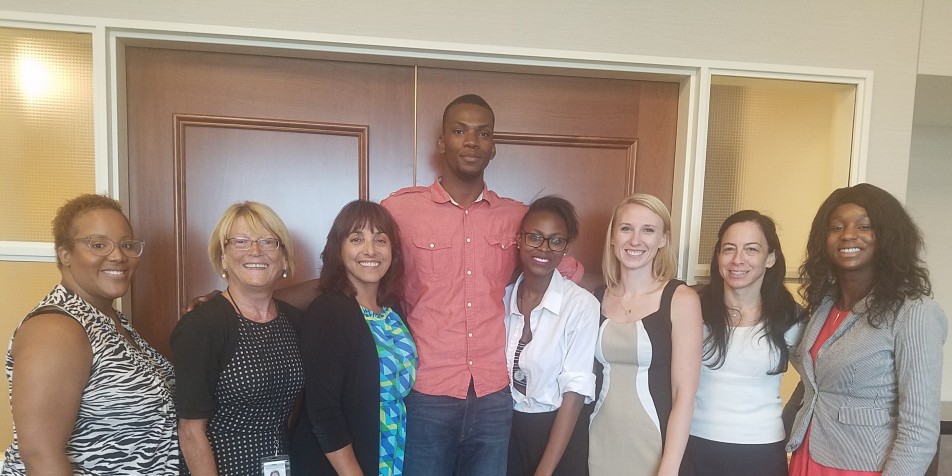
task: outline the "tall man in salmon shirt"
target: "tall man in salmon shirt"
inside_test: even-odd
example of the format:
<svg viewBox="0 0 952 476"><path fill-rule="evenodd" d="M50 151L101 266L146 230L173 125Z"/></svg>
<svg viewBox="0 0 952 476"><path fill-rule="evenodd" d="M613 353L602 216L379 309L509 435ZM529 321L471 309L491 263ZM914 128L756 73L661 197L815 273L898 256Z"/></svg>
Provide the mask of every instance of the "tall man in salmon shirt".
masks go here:
<svg viewBox="0 0 952 476"><path fill-rule="evenodd" d="M428 186L408 187L395 192L382 202L398 223L405 265L404 298L407 321L419 351L419 368L413 390L405 399L407 410L407 434L404 474L415 476L478 475L505 475L513 404L505 354L504 291L517 265L516 238L526 206L519 201L499 196L484 183L484 171L495 155L494 114L488 103L478 95L468 94L453 100L444 111L438 150L443 156L444 174ZM573 268L579 263L571 258L563 269Z"/></svg>

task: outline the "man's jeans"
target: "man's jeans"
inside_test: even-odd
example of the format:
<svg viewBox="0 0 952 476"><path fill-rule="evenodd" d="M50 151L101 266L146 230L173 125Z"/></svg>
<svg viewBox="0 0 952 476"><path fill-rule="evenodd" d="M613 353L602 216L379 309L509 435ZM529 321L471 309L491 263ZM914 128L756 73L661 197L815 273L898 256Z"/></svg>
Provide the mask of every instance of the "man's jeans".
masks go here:
<svg viewBox="0 0 952 476"><path fill-rule="evenodd" d="M404 399L407 412L407 435L403 473L409 476L502 476L506 474L508 446L511 424L513 403L509 386L497 392L477 398L471 384L466 399L424 394L413 391Z"/></svg>

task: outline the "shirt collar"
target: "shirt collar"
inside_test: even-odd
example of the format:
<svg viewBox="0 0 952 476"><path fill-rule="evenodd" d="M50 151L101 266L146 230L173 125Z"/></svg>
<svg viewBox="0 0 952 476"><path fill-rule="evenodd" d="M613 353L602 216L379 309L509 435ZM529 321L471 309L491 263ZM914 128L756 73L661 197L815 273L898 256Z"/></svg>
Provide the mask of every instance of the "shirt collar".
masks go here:
<svg viewBox="0 0 952 476"><path fill-rule="evenodd" d="M547 310L556 316L560 315L563 299L566 278L561 275L557 269L553 273L546 291L541 301L539 306ZM520 274L515 284L513 293L510 299L510 307L514 312L518 313L518 299L517 292L524 279L524 274Z"/></svg>
<svg viewBox="0 0 952 476"><path fill-rule="evenodd" d="M433 201L437 203L452 203L453 205L460 206L446 191L442 186L441 181L442 177L437 177L430 188ZM491 207L495 204L497 196L489 189L484 181L482 191L473 203L476 203L485 200Z"/></svg>

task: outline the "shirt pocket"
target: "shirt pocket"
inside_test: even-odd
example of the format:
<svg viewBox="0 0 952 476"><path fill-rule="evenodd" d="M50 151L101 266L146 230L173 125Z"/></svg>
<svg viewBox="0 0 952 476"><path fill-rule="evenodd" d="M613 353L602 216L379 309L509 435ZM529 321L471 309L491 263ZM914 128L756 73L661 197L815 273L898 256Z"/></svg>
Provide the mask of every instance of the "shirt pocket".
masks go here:
<svg viewBox="0 0 952 476"><path fill-rule="evenodd" d="M887 410L879 408L859 407L861 408L851 407L840 407L837 418L839 422L847 425L864 426L873 426L878 427L885 426L891 422L891 416Z"/></svg>
<svg viewBox="0 0 952 476"><path fill-rule="evenodd" d="M429 234L412 236L412 245L416 251L414 261L416 272L421 278L429 280L439 279L452 274L459 264L453 261L452 244L451 236L445 235L438 235Z"/></svg>
<svg viewBox="0 0 952 476"><path fill-rule="evenodd" d="M508 284L514 271L516 258L515 249L516 240L513 236L498 234L489 234L484 237L486 245L484 257L482 255L484 273L496 282L501 282Z"/></svg>

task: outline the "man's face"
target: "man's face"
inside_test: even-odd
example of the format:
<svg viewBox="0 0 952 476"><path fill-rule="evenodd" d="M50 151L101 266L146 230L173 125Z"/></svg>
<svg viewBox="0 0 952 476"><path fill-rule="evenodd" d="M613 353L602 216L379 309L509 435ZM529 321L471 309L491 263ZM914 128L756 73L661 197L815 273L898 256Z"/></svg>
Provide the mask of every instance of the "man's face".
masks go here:
<svg viewBox="0 0 952 476"><path fill-rule="evenodd" d="M467 181L477 179L482 179L484 170L495 155L495 146L493 138L494 123L492 113L485 108L472 104L459 104L454 106L447 112L443 126L443 134L438 141L438 151L443 154L448 173L461 180Z"/></svg>

